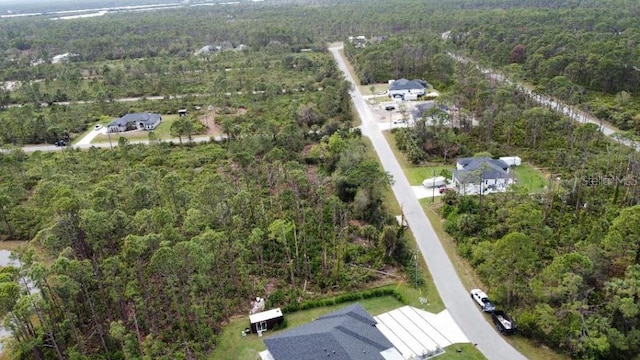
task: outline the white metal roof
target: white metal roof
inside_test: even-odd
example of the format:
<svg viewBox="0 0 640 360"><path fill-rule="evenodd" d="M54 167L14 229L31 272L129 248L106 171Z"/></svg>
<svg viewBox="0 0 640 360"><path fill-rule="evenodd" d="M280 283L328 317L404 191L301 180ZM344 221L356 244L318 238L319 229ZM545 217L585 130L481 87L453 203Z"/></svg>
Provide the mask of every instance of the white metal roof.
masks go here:
<svg viewBox="0 0 640 360"><path fill-rule="evenodd" d="M419 356L430 351L436 350L436 348L444 348L455 343L465 343L469 341L446 310L438 314L431 313L409 306L405 306L398 309L379 315L375 319L378 323L376 326L392 343L401 353L404 358L408 359L414 356Z"/></svg>
<svg viewBox="0 0 640 360"><path fill-rule="evenodd" d="M398 350L394 347L381 352L380 353L381 356L386 360L405 360L405 359Z"/></svg>
<svg viewBox="0 0 640 360"><path fill-rule="evenodd" d="M265 311L250 315L249 318L251 324L272 319L283 316L283 315L280 308L275 308L277 309L273 309Z"/></svg>

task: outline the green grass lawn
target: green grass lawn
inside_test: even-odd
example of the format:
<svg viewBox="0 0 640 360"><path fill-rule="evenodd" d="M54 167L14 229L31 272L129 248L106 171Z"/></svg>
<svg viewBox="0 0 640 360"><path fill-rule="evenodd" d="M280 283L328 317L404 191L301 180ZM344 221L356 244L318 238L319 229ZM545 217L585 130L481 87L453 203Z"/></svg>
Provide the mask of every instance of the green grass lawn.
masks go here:
<svg viewBox="0 0 640 360"><path fill-rule="evenodd" d="M259 337L255 334L249 334L246 338L242 338L241 333L249 324L248 316L239 316L232 320L224 329L219 338L218 345L209 360L226 360L230 359L239 360L256 360L259 352L266 349L262 341L266 337L271 336L311 321L318 317L353 303L344 303L335 306L323 307L288 314L284 314L287 324L286 329L266 333L263 338ZM357 301L373 316L398 308L404 305L392 296L381 297L361 300Z"/></svg>
<svg viewBox="0 0 640 360"><path fill-rule="evenodd" d="M176 114L170 115L162 115L162 121L154 131L158 139L169 139L174 137L170 134L170 129L173 122L180 117ZM120 137L124 137L130 140L148 140L149 136L149 131L141 130L127 133L115 133L110 135L112 143L117 143ZM105 143L109 142L109 135L105 134L100 134L93 139L92 143ZM185 136L183 141L187 141Z"/></svg>
<svg viewBox="0 0 640 360"><path fill-rule="evenodd" d="M536 168L529 164L522 163L522 165L520 166L513 167L512 170L515 174L519 185L524 186L530 192L538 192L544 189L547 183L542 173Z"/></svg>
<svg viewBox="0 0 640 360"><path fill-rule="evenodd" d="M469 343L460 343L451 345L445 348L445 353L436 357L437 360L452 360L456 359L473 360L482 360L487 359L482 354L473 344Z"/></svg>
<svg viewBox="0 0 640 360"><path fill-rule="evenodd" d="M364 85L359 85L358 88L360 91L362 95L366 96L379 94L388 90L388 86L390 86L386 83L380 83L376 84ZM372 85L374 89L373 93L372 93L371 89ZM389 99L388 97L387 95L387 99Z"/></svg>
<svg viewBox="0 0 640 360"><path fill-rule="evenodd" d="M413 186L422 185L422 182L426 179L437 177L442 175L443 170L445 170L450 174L454 168L453 166L433 165L426 165L424 166L411 166L404 169L405 174L409 182ZM448 180L452 179L448 176Z"/></svg>

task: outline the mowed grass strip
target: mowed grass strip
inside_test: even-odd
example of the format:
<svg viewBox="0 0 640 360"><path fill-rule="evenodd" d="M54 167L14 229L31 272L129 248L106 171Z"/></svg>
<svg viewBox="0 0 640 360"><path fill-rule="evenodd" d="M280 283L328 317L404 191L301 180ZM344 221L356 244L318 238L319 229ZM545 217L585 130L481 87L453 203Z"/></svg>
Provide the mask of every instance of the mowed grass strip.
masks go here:
<svg viewBox="0 0 640 360"><path fill-rule="evenodd" d="M445 353L436 357L437 360L453 360L458 359L463 360L485 360L486 358L473 344L469 343L459 343L457 344L453 344L445 348Z"/></svg>
<svg viewBox="0 0 640 360"><path fill-rule="evenodd" d="M446 309L435 286L432 276L422 255L417 256L417 269L424 283L417 288L412 284L407 284L407 287L401 287L398 289L402 294L407 304L419 308L436 313ZM386 187L382 195L386 211L395 216L402 216L402 209L390 187ZM376 154L370 139L362 138L370 149L371 157L377 161L382 166L380 161ZM410 240L412 249L414 249L414 254L418 253L416 240L411 231L407 231L406 233ZM407 271L415 271L415 262L413 267L407 267ZM429 302L423 305L419 299L425 299Z"/></svg>

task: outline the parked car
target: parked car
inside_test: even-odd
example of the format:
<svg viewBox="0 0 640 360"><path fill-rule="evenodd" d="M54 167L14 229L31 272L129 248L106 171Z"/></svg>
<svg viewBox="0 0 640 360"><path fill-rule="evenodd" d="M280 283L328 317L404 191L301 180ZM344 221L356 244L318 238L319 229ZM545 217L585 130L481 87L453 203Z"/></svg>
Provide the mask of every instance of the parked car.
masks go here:
<svg viewBox="0 0 640 360"><path fill-rule="evenodd" d="M383 108L387 111L390 111L395 110L395 106L393 105L387 105Z"/></svg>
<svg viewBox="0 0 640 360"><path fill-rule="evenodd" d="M491 312L495 311L495 307L493 303L489 300L488 296L482 290L478 289L474 289L470 291L470 292L472 299L478 303L484 312Z"/></svg>
<svg viewBox="0 0 640 360"><path fill-rule="evenodd" d="M94 130L99 130L103 128L103 125L102 124L98 124L94 126Z"/></svg>
<svg viewBox="0 0 640 360"><path fill-rule="evenodd" d="M67 145L67 141L63 140L58 140L54 142L54 145L57 146L62 147Z"/></svg>
<svg viewBox="0 0 640 360"><path fill-rule="evenodd" d="M516 324L504 311L500 310L495 310L491 315L496 328L501 334L506 335L510 335L515 333L517 328Z"/></svg>

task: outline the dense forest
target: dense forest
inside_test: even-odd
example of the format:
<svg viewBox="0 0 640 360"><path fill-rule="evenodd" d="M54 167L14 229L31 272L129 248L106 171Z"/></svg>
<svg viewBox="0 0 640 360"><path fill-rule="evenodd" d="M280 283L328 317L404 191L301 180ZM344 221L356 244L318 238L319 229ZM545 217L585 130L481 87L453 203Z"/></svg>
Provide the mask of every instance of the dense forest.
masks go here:
<svg viewBox="0 0 640 360"><path fill-rule="evenodd" d="M138 358L160 359L201 358L215 347L217 333L230 316L245 310L251 297L266 295L273 306L297 303L311 294L359 289L378 278L371 270L402 266L409 258L409 248L395 219L383 212L381 196L389 180L356 132L349 132L351 117L346 85L332 62L325 62L321 79L324 91L280 101L269 98L250 105L244 117L237 117L228 141L197 146L176 147L166 143L132 146L121 139L118 149L25 154L20 149L0 155L3 171L0 178L2 207L0 229L10 239L31 239L42 252L38 257L31 251L20 255L25 265L20 273L7 268L1 284L3 311L11 314L5 322L15 335L13 358L133 359ZM19 276L28 276L41 295L29 295L19 291Z"/></svg>
<svg viewBox="0 0 640 360"><path fill-rule="evenodd" d="M638 154L609 140L593 125L577 124L536 103L514 87L493 83L471 66L455 62L446 52L458 52L534 86L535 90L584 108L624 129L638 132L638 88L637 5L632 1L487 0L483 1L317 1L312 6L300 1L112 14L97 18L53 22L44 18L0 19L0 141L4 144L51 142L63 134L81 132L96 120L141 110L170 114L185 106L210 105L223 109L246 109L246 114L222 118L225 142L183 146L161 143L131 146L123 137L116 149L26 154L19 149L0 154L0 235L7 239L31 240L35 247L21 254L23 272L2 268L0 303L15 337L13 359L189 359L206 357L216 345L216 335L230 316L246 309L248 298L267 294L272 304L292 304L308 296L363 288L379 279L369 269L403 268L410 256L403 230L383 209L382 192L391 180L380 169L357 131L351 131L352 115L347 86L326 51L326 43L364 34L370 40L363 49L346 44L345 51L364 85L396 78L424 78L442 92L439 102L460 109L454 120L436 111L426 114L442 121L394 131L397 145L413 163L449 163L457 156L517 154L549 175L545 191L531 194L516 185L510 193L476 197L447 194L439 210L462 255L474 266L498 304L514 313L523 335L579 359L630 359L640 353L640 296L636 288L640 255ZM30 277L41 296L21 292L22 275ZM159 101L119 102L118 98L161 96ZM51 64L53 55L75 53L67 62ZM207 55L194 55L204 45L220 46ZM457 127L444 126L451 119Z"/></svg>

